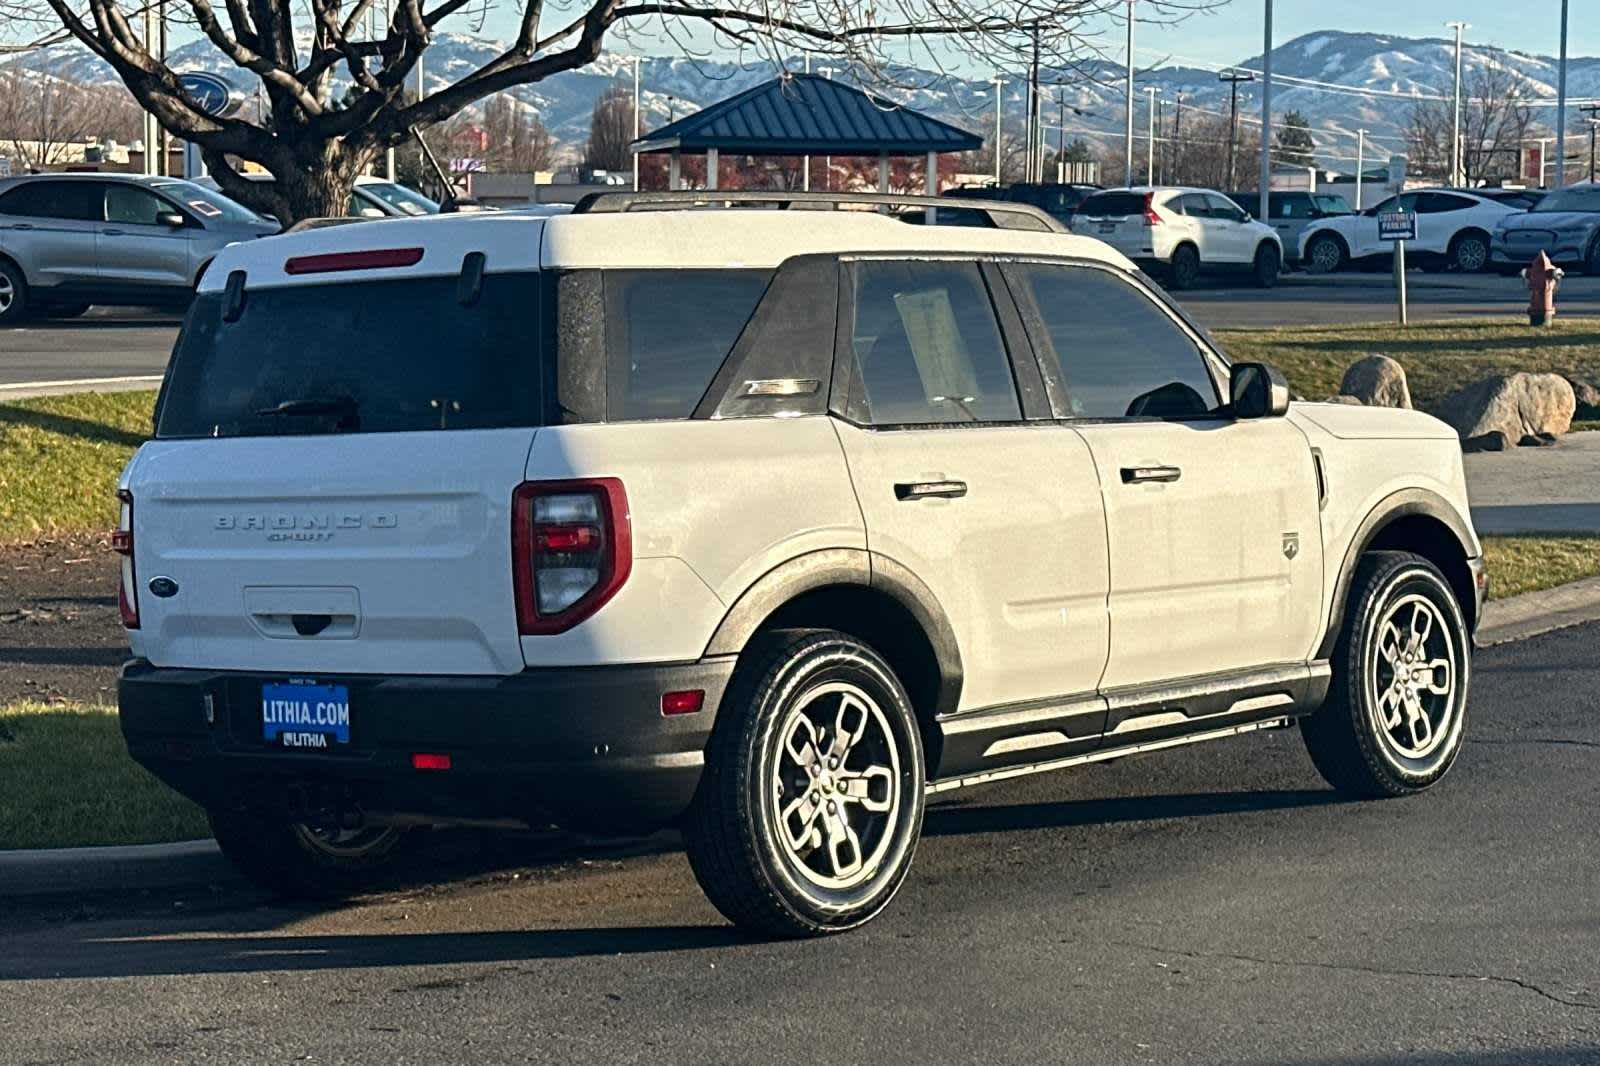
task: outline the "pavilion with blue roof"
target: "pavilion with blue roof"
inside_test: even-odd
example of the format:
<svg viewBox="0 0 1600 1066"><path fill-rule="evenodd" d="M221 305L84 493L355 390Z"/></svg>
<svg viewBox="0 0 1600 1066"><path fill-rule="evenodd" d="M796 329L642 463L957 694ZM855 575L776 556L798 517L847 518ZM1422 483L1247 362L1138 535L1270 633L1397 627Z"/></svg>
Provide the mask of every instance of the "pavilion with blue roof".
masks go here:
<svg viewBox="0 0 1600 1066"><path fill-rule="evenodd" d="M937 157L942 153L972 151L982 146L982 137L851 86L813 74L786 74L670 123L639 138L631 146L635 154L669 154L669 188L681 188L680 155L706 155L706 188L717 189L718 157L723 152L753 156L876 156L879 161L879 192L889 192L889 160L893 157L926 157L929 194L936 194Z"/></svg>

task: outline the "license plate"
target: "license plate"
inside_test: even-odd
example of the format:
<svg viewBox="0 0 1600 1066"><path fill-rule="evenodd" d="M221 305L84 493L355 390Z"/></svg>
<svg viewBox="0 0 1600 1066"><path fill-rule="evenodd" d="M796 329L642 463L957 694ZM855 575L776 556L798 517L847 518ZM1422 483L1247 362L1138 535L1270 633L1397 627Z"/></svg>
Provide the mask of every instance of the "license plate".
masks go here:
<svg viewBox="0 0 1600 1066"><path fill-rule="evenodd" d="M1098 231L1103 234L1108 234L1115 233L1118 228L1116 224L1101 224Z"/></svg>
<svg viewBox="0 0 1600 1066"><path fill-rule="evenodd" d="M323 751L348 745L350 740L350 712L347 686L318 684L308 681L291 681L286 683L263 684L262 689L262 720L263 736L266 742L286 749L312 751Z"/></svg>

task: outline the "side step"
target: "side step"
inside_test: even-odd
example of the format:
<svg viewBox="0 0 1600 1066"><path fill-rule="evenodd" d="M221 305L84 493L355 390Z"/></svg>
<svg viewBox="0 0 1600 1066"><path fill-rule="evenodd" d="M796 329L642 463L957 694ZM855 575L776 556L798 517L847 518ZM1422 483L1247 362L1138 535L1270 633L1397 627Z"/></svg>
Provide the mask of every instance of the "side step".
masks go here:
<svg viewBox="0 0 1600 1066"><path fill-rule="evenodd" d="M1280 717L1131 745L1104 749L1026 765L1007 767L931 782L926 786L926 793L931 794L1023 776L1168 749L1270 729L1287 728L1292 722L1291 717Z"/></svg>

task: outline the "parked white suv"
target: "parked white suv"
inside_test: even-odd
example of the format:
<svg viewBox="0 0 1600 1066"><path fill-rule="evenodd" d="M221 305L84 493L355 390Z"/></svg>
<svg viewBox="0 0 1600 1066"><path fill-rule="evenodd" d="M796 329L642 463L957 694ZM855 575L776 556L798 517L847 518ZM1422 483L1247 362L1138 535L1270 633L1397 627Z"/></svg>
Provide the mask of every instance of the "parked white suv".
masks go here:
<svg viewBox="0 0 1600 1066"><path fill-rule="evenodd" d="M1362 797L1415 793L1441 778L1459 752L1483 579L1454 432L1420 412L1291 402L1275 370L1228 361L1145 277L1103 243L1047 232L909 225L868 211L607 210L603 200L565 217L451 216L314 230L225 250L205 277L164 381L152 439L121 478L122 607L134 655L119 683L122 726L133 757L208 810L221 848L251 878L290 894L341 891L402 854L410 826L509 819L623 833L681 824L693 870L713 903L737 924L786 936L856 927L885 907L910 869L928 794L1299 722L1313 761L1335 787Z"/></svg>
<svg viewBox="0 0 1600 1066"><path fill-rule="evenodd" d="M1097 192L1083 201L1071 219L1071 232L1104 241L1176 290L1191 288L1205 272L1246 274L1261 288L1275 285L1285 257L1282 242L1272 227L1258 222L1226 196L1212 190L1164 187L1138 187Z"/></svg>

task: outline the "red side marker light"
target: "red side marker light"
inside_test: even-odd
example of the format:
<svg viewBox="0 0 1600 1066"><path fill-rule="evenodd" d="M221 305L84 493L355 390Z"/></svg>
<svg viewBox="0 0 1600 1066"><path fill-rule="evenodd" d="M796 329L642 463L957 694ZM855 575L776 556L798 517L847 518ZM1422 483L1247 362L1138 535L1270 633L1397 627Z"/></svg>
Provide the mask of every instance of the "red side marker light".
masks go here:
<svg viewBox="0 0 1600 1066"><path fill-rule="evenodd" d="M329 253L291 257L285 261L284 270L289 275L405 267L414 265L422 259L424 250L419 247Z"/></svg>
<svg viewBox="0 0 1600 1066"><path fill-rule="evenodd" d="M704 705L705 690L684 690L663 694L661 704L662 714L666 716L700 712Z"/></svg>
<svg viewBox="0 0 1600 1066"><path fill-rule="evenodd" d="M413 769L421 771L439 771L450 770L452 766L452 760L450 755L437 753L413 753L411 760Z"/></svg>

